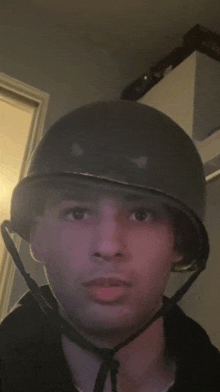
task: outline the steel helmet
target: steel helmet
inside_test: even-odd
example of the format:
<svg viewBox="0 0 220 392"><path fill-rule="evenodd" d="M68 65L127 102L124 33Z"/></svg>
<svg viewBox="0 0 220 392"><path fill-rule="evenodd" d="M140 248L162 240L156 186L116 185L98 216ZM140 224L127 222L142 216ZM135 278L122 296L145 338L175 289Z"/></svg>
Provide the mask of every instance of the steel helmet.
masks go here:
<svg viewBox="0 0 220 392"><path fill-rule="evenodd" d="M205 179L201 159L191 139L176 123L156 109L140 103L120 100L121 101L101 101L84 106L69 113L57 121L44 136L34 152L32 157L27 176L18 183L12 195L11 212L11 228L29 242L29 230L33 215L33 200L36 196L36 187L43 193L43 186L58 184L60 180L100 181L109 183L113 186L128 187L143 193L150 192L167 204L182 211L188 218L196 235L196 239L198 243L196 260L207 259L208 245L207 234L202 222L204 217L205 195Z"/></svg>

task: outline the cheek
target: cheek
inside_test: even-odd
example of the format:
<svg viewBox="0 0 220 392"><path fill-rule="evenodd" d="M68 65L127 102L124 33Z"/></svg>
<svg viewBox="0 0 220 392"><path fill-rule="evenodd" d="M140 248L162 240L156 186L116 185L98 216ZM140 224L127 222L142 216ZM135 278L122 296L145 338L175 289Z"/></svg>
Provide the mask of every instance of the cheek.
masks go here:
<svg viewBox="0 0 220 392"><path fill-rule="evenodd" d="M44 265L47 278L54 290L62 297L63 295L63 287L70 287L73 292L75 287L77 287L79 281L83 279L83 275L90 269L89 256L91 237L90 233L86 232L82 234L80 230L74 230L67 227L61 229L58 227L47 227L47 229L39 231L38 236L38 241L41 241L41 260ZM75 294L77 298L77 293L75 293Z"/></svg>
<svg viewBox="0 0 220 392"><path fill-rule="evenodd" d="M64 228L58 235L57 239L58 243L57 248L60 254L67 263L74 264L75 268L81 269L86 268L88 261L91 246L92 236L89 230L82 230L84 231L66 228Z"/></svg>
<svg viewBox="0 0 220 392"><path fill-rule="evenodd" d="M138 255L142 258L145 258L149 260L154 259L160 258L165 259L172 257L174 246L174 235L171 229L164 227L157 230L149 230L149 229L137 231L136 230L136 234L130 233L128 243L130 248L134 253Z"/></svg>
<svg viewBox="0 0 220 392"><path fill-rule="evenodd" d="M32 247L33 251L36 250L41 259L40 261L44 262L45 264L51 261L58 259L61 261L60 258L64 261L69 259L77 261L79 256L83 257L83 255L88 254L89 249L91 245L91 234L89 230L84 230L83 233L77 228L73 228L69 226L61 228L59 225L53 224L45 224L40 226L36 229L31 242Z"/></svg>
<svg viewBox="0 0 220 392"><path fill-rule="evenodd" d="M159 276L161 280L166 280L169 275L174 258L174 236L172 230L163 227L159 230L149 230L136 232L135 236L131 233L128 238L129 250L134 262L135 268L138 273L143 275L149 282L159 278Z"/></svg>

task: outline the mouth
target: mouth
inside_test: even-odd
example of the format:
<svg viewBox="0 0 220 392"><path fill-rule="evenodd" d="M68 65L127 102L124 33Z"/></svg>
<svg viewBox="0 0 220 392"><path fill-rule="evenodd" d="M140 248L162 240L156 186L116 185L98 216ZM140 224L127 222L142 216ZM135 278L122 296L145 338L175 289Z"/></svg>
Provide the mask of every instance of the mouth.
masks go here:
<svg viewBox="0 0 220 392"><path fill-rule="evenodd" d="M111 277L100 277L102 278L97 278L87 282L83 284L87 289L87 294L90 299L94 302L102 304L112 304L117 303L123 300L128 294L128 289L131 285L127 280Z"/></svg>
<svg viewBox="0 0 220 392"><path fill-rule="evenodd" d="M108 287L112 287L131 286L131 284L127 281L126 280L113 277L100 277L89 281L85 282L82 284L86 287L94 286L106 288Z"/></svg>

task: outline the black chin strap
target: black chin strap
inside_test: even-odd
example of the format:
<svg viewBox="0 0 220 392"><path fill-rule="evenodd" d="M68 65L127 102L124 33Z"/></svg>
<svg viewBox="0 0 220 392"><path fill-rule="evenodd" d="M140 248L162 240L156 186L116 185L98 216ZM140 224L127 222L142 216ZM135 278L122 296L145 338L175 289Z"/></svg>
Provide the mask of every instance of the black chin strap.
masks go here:
<svg viewBox="0 0 220 392"><path fill-rule="evenodd" d="M91 352L97 353L103 360L103 362L99 370L94 387L93 392L103 392L109 371L110 373L112 388L112 392L117 392L117 375L120 364L114 357L115 353L123 347L130 343L132 341L144 331L157 319L166 315L183 296L200 274L205 268L205 260L201 261L200 266L196 272L190 276L186 282L171 298L166 300L164 304L155 314L150 321L135 333L112 349L102 349L94 345L88 341L75 330L70 323L63 318L58 312L57 310L50 306L42 294L38 285L25 270L22 261L14 244L8 232L11 231L9 221L5 220L1 226L1 232L5 245L13 260L23 277L33 296L43 312L44 312L53 324L60 325L61 333L66 335L70 340L74 342L82 348Z"/></svg>

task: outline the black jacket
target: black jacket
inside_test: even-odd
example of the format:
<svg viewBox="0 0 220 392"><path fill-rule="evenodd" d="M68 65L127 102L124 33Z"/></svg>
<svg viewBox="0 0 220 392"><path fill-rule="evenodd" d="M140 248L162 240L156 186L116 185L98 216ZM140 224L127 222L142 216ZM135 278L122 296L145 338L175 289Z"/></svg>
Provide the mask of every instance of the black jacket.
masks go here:
<svg viewBox="0 0 220 392"><path fill-rule="evenodd" d="M57 327L50 325L29 291L21 299L16 307L9 313L0 326L1 392L62 392L76 392L72 381L70 372L62 350L60 333ZM175 306L164 319L167 348L169 355L176 359L177 365L176 382L169 392L220 392L220 352L211 344L207 335L201 327L182 312L179 307ZM53 305L57 306L57 302L53 299L48 284L41 287L42 292Z"/></svg>

